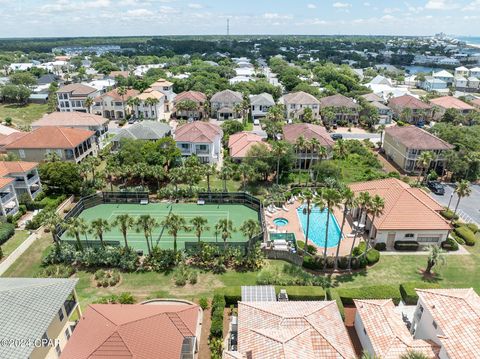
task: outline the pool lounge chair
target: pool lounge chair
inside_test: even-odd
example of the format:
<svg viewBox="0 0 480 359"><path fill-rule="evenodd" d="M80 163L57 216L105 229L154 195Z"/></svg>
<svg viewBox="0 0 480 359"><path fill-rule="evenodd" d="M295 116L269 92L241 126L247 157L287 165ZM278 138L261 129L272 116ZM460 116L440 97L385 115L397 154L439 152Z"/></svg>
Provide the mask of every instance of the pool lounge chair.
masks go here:
<svg viewBox="0 0 480 359"><path fill-rule="evenodd" d="M288 212L290 210L284 205L283 204L282 209L286 212Z"/></svg>

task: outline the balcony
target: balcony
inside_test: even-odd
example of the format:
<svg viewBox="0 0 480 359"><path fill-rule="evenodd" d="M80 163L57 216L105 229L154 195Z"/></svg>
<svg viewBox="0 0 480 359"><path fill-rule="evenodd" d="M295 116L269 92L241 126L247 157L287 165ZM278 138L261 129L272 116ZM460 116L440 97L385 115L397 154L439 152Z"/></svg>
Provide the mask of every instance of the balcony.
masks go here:
<svg viewBox="0 0 480 359"><path fill-rule="evenodd" d="M0 193L0 199L2 203L7 203L12 200L15 196L15 194L10 192L2 192L4 193Z"/></svg>
<svg viewBox="0 0 480 359"><path fill-rule="evenodd" d="M75 308L77 304L77 302L73 299L67 299L64 303L64 307L67 314L67 318L70 315Z"/></svg>
<svg viewBox="0 0 480 359"><path fill-rule="evenodd" d="M198 155L207 155L211 152L210 151L209 149L201 150L203 149L196 149L196 152L194 152Z"/></svg>

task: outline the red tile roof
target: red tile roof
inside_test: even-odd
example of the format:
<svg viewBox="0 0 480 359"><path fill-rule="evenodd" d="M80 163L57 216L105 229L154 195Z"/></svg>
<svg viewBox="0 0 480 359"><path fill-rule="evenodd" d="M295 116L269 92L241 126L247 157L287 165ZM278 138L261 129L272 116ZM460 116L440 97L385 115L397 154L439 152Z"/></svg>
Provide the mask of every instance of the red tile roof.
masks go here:
<svg viewBox="0 0 480 359"><path fill-rule="evenodd" d="M333 147L334 143L332 139L329 134L323 126L310 124L300 123L302 124L291 124L283 126L283 131L284 139L290 143L294 144L298 138L302 136L308 140L315 138L319 141L322 146L327 147Z"/></svg>
<svg viewBox="0 0 480 359"><path fill-rule="evenodd" d="M438 327L443 335L438 337L449 359L455 359L478 358L480 351L480 337L478 334L480 331L480 296L471 288L467 289L416 289L419 298L425 305L425 310L431 314Z"/></svg>
<svg viewBox="0 0 480 359"><path fill-rule="evenodd" d="M474 106L480 108L480 98L478 98L476 99L472 101L471 101Z"/></svg>
<svg viewBox="0 0 480 359"><path fill-rule="evenodd" d="M401 143L406 147L411 149L430 150L449 150L454 148L452 145L428 132L415 126L394 126L385 128L385 133L388 134Z"/></svg>
<svg viewBox="0 0 480 359"><path fill-rule="evenodd" d="M402 96L396 97L389 100L388 105L391 106L395 106L403 108L418 109L429 109L432 107L431 106L412 96L408 95L404 95Z"/></svg>
<svg viewBox="0 0 480 359"><path fill-rule="evenodd" d="M60 88L57 92L58 93L72 93L73 96L81 96L85 95L85 96L89 94L97 91L96 89L90 86L78 83L71 83L73 84L66 85Z"/></svg>
<svg viewBox="0 0 480 359"><path fill-rule="evenodd" d="M1 189L7 185L13 182L14 180L14 178L0 178L0 189Z"/></svg>
<svg viewBox="0 0 480 359"><path fill-rule="evenodd" d="M60 149L73 148L96 134L92 131L80 129L52 126L54 127L41 127L31 132L24 133L24 135L4 147L8 150L15 149L23 149L27 148L32 149Z"/></svg>
<svg viewBox="0 0 480 359"><path fill-rule="evenodd" d="M108 96L116 100L117 101L123 101L121 96L118 92L118 88L116 88L102 95L95 98L96 101L101 101L99 100L103 99ZM126 102L129 98L137 96L141 93L140 92L134 89L127 89L126 94L123 95L123 98Z"/></svg>
<svg viewBox="0 0 480 359"><path fill-rule="evenodd" d="M241 132L231 135L229 138L228 149L229 147L229 153L232 158L244 158L247 154L251 147L259 143L264 143L261 136L250 132Z"/></svg>
<svg viewBox="0 0 480 359"><path fill-rule="evenodd" d="M0 148L4 148L7 145L26 135L26 132L14 132L4 137L0 138Z"/></svg>
<svg viewBox="0 0 480 359"><path fill-rule="evenodd" d="M371 195L378 195L384 199L385 203L385 207L382 214L376 216L374 223L375 227L380 230L439 230L446 231L451 229L449 224L438 212L444 208L419 188L412 188L407 184L395 178L379 180L351 184L350 187L357 195L360 192L367 192Z"/></svg>
<svg viewBox="0 0 480 359"><path fill-rule="evenodd" d="M319 104L320 102L316 97L308 93L301 91L297 91L299 92L294 92L286 94L282 98L286 105L287 104L295 104L308 105Z"/></svg>
<svg viewBox="0 0 480 359"><path fill-rule="evenodd" d="M108 119L104 118L101 116L93 114L74 111L75 112L55 112L45 115L40 119L32 123L32 128L50 126L64 126L62 127L79 126L87 127L94 126L101 126L108 122Z"/></svg>
<svg viewBox="0 0 480 359"><path fill-rule="evenodd" d="M221 136L222 132L219 126L206 122L200 121L196 121L178 127L175 132L175 141L178 142L208 143L212 143L217 136Z"/></svg>
<svg viewBox="0 0 480 359"><path fill-rule="evenodd" d="M123 358L141 359L158 358L181 358L182 345L184 338L196 336L199 311L198 305L178 304L155 304L146 305L95 304L88 307L84 315L75 329L71 338L61 355L61 359L88 359Z"/></svg>
<svg viewBox="0 0 480 359"><path fill-rule="evenodd" d="M339 313L337 305L334 301L293 301L291 302L239 302L238 313L238 352L230 352L229 357L263 359L270 358L281 359L300 358L304 359L323 358L349 359L355 357L355 353L344 324Z"/></svg>
<svg viewBox="0 0 480 359"><path fill-rule="evenodd" d="M196 91L187 91L179 93L175 98L173 103L177 103L184 100L189 100L193 101L197 103L205 103L207 99L206 95L204 93Z"/></svg>
<svg viewBox="0 0 480 359"><path fill-rule="evenodd" d="M411 351L419 352L432 359L438 358L438 354L440 347L431 341L422 340L413 338L403 321L400 314L395 312L395 306L392 300L354 300L357 312L365 329L367 337L372 345L375 355L383 359L397 359Z"/></svg>
<svg viewBox="0 0 480 359"><path fill-rule="evenodd" d="M0 176L6 176L13 173L22 173L27 172L37 167L39 163L35 162L13 161L0 161Z"/></svg>
<svg viewBox="0 0 480 359"><path fill-rule="evenodd" d="M473 110L475 108L474 107L454 97L450 96L445 96L436 98L430 100L431 103L442 108L447 109L469 110Z"/></svg>

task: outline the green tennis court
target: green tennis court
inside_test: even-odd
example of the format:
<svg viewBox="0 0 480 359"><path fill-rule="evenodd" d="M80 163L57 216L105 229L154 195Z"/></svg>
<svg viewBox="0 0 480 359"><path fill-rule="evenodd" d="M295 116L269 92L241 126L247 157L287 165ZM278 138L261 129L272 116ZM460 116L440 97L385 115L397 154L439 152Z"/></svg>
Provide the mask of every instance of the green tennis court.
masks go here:
<svg viewBox="0 0 480 359"><path fill-rule="evenodd" d="M214 231L215 224L221 219L226 218L232 220L234 228L238 229L247 218L258 220L258 213L254 210L244 205L232 204L207 204L203 205L191 204L180 204L152 203L147 205L135 204L101 204L83 211L78 217L83 218L89 223L98 218L102 218L107 220L112 223L117 216L126 213L135 218L147 214L155 218L159 223L171 212L184 217L188 225L191 219L197 216L202 216L208 220L207 224L210 228L203 233L201 239L206 242L222 242L221 237L216 238ZM153 243L163 249L173 249L173 237L168 234L160 224L153 232ZM143 231L137 233L135 227L127 233L128 245L138 250L142 250L147 251L147 246ZM178 249L184 249L184 242L197 242L196 234L192 231L190 232L180 232L177 238L177 243ZM117 227L112 227L112 229L104 234L104 241L119 241L123 246L123 237L120 231ZM244 242L248 240L239 230L237 230L228 241L235 242ZM65 233L61 236L63 240L75 240ZM90 234L87 234L88 241L99 241Z"/></svg>

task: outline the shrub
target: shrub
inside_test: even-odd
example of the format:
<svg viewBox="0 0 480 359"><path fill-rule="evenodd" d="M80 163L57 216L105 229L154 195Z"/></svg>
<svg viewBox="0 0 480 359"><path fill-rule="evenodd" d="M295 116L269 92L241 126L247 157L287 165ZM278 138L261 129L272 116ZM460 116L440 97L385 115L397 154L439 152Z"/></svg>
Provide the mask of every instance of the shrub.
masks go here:
<svg viewBox="0 0 480 359"><path fill-rule="evenodd" d="M394 245L394 248L399 251L417 251L419 247L419 243L415 241L396 241Z"/></svg>
<svg viewBox="0 0 480 359"><path fill-rule="evenodd" d="M340 256L338 260L338 267L341 269L346 269L348 268L348 264L349 258L346 256Z"/></svg>
<svg viewBox="0 0 480 359"><path fill-rule="evenodd" d="M326 295L326 291L320 287L298 286L275 286L276 291L277 295L280 291L280 289L286 289L289 299L295 301L312 301L325 300Z"/></svg>
<svg viewBox="0 0 480 359"><path fill-rule="evenodd" d="M465 241L459 236L454 232L451 232L450 235L458 244L464 245L465 243Z"/></svg>
<svg viewBox="0 0 480 359"><path fill-rule="evenodd" d="M440 211L440 214L445 218L448 220L451 220L452 218L456 220L460 217L459 216L455 214L454 216L454 212L452 210L448 210L447 209Z"/></svg>
<svg viewBox="0 0 480 359"><path fill-rule="evenodd" d="M401 298L399 287L395 285L379 285L375 286L367 286L359 288L340 288L336 289L341 300L344 305L352 305L354 299L393 299L394 303L397 304L400 302Z"/></svg>
<svg viewBox="0 0 480 359"><path fill-rule="evenodd" d="M306 249L307 253L314 255L318 254L317 253L317 249L315 246L308 244ZM297 243L298 248L302 250L303 251L305 246L305 242L303 241L298 240Z"/></svg>
<svg viewBox="0 0 480 359"><path fill-rule="evenodd" d="M0 223L0 245L4 243L10 238L14 235L15 231L15 225L14 225L11 223Z"/></svg>
<svg viewBox="0 0 480 359"><path fill-rule="evenodd" d="M441 243L441 247L446 250L449 251L457 251L459 248L457 241L451 238L447 238L447 240L446 240Z"/></svg>
<svg viewBox="0 0 480 359"><path fill-rule="evenodd" d="M339 311L341 315L342 319L345 319L345 313L344 306L340 297L340 296L336 290L332 288L327 288L326 293L327 291L327 299L330 300L335 300L337 304Z"/></svg>
<svg viewBox="0 0 480 359"><path fill-rule="evenodd" d="M416 282L409 282L405 283L402 283L399 288L401 296L406 305L416 305L418 300L418 296L415 290L416 288L420 289L424 289L439 288L439 285L434 283Z"/></svg>
<svg viewBox="0 0 480 359"><path fill-rule="evenodd" d="M224 309L226 305L224 296L220 293L216 293L213 298L212 303L212 313L211 317L212 317L210 333L210 338L222 338L223 334L223 319Z"/></svg>
<svg viewBox="0 0 480 359"><path fill-rule="evenodd" d="M198 279L198 275L197 271L193 270L190 272L189 279L189 283L192 285L196 284Z"/></svg>
<svg viewBox="0 0 480 359"><path fill-rule="evenodd" d="M95 282L96 280L97 287L110 287L114 286L119 282L121 277L119 271L114 269L105 271L100 269L95 272L94 276Z"/></svg>
<svg viewBox="0 0 480 359"><path fill-rule="evenodd" d="M475 245L476 237L474 233L467 227L466 226L462 226L454 229L455 233L465 241L466 245L471 246Z"/></svg>
<svg viewBox="0 0 480 359"><path fill-rule="evenodd" d="M367 252L366 259L369 265L372 265L378 262L380 258L380 253L378 250L374 249L371 249Z"/></svg>
<svg viewBox="0 0 480 359"><path fill-rule="evenodd" d="M58 264L56 265L50 265L44 268L40 271L39 276L39 277L60 278L68 278L74 274L75 273L75 269L74 267L62 264Z"/></svg>
<svg viewBox="0 0 480 359"><path fill-rule="evenodd" d="M119 295L114 294L106 296L104 296L98 299L95 303L102 304L133 304L137 301L136 300L131 293L127 292L123 292Z"/></svg>
<svg viewBox="0 0 480 359"><path fill-rule="evenodd" d="M354 249L352 254L356 257L364 253L366 249L366 243L364 242L360 242Z"/></svg>
<svg viewBox="0 0 480 359"><path fill-rule="evenodd" d="M303 267L312 270L318 270L323 269L323 258L319 256L304 256L303 262L302 265Z"/></svg>
<svg viewBox="0 0 480 359"><path fill-rule="evenodd" d="M0 247L0 261L4 256L3 249Z"/></svg>
<svg viewBox="0 0 480 359"><path fill-rule="evenodd" d="M189 268L183 264L179 265L181 266L178 266L173 275L173 279L176 285L178 286L182 286L186 285L187 281L191 284L195 284L197 281L197 275L196 271L195 271L190 268Z"/></svg>
<svg viewBox="0 0 480 359"><path fill-rule="evenodd" d="M160 272L164 272L172 269L179 260L181 255L179 251L176 255L173 250L168 249L164 250L157 247L152 250L151 254L147 255L144 261L143 265L145 269Z"/></svg>
<svg viewBox="0 0 480 359"><path fill-rule="evenodd" d="M229 287L222 288L218 291L216 291L216 293L223 294L226 305L236 305L241 299L241 288L238 286L231 286Z"/></svg>
<svg viewBox="0 0 480 359"><path fill-rule="evenodd" d="M385 251L386 249L386 243L382 242L378 242L380 243L376 243L374 247L377 251Z"/></svg>
<svg viewBox="0 0 480 359"><path fill-rule="evenodd" d="M468 225L467 223L467 226L472 232L476 234L477 233L479 229L477 225L473 223L469 223Z"/></svg>
<svg viewBox="0 0 480 359"><path fill-rule="evenodd" d="M199 304L202 309L202 310L206 310L207 309L209 305L208 300L206 297L201 297L199 300Z"/></svg>

